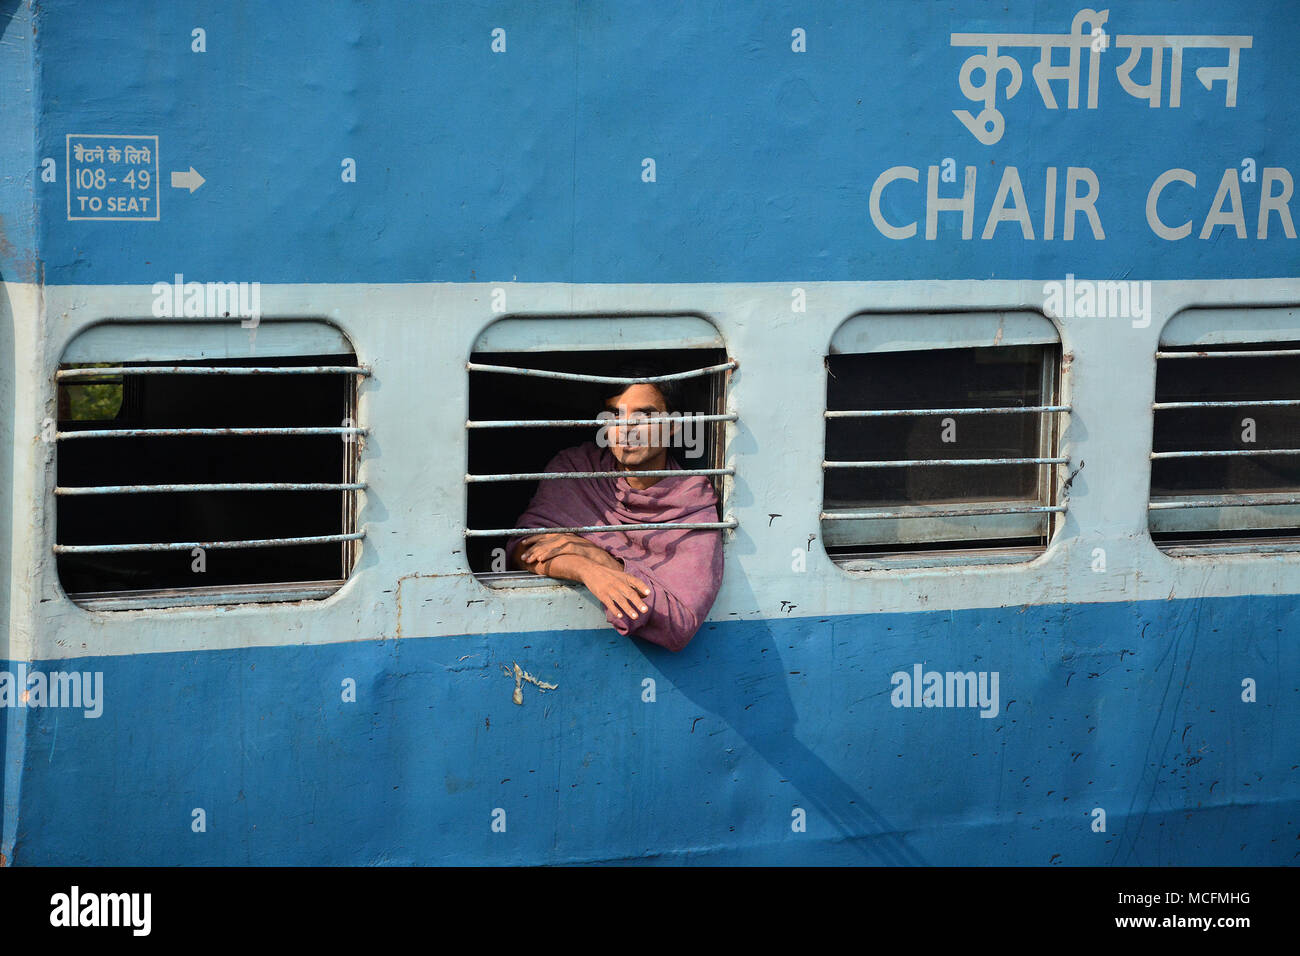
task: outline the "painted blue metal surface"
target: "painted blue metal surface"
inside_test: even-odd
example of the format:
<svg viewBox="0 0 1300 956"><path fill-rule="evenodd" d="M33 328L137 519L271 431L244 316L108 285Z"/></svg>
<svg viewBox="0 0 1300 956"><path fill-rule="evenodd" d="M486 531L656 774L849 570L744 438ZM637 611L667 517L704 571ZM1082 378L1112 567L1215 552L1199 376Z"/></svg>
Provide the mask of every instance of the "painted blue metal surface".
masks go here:
<svg viewBox="0 0 1300 956"><path fill-rule="evenodd" d="M38 93L35 87L35 28L29 7L20 0L5 0L0 6L0 124L0 167L4 172L0 179L0 277L10 281L34 282L41 278L37 257L36 184L39 180L35 161L35 132L38 127Z"/></svg>
<svg viewBox="0 0 1300 956"><path fill-rule="evenodd" d="M1203 90L1192 69L1219 65L1227 53L1187 51L1180 108L1154 108L1120 88L1115 70L1128 51L1106 50L1097 109L1046 109L1026 68L1019 94L999 103L1007 128L998 144L983 146L951 113L974 106L958 89L958 72L973 50L949 45L951 32L1068 33L1081 2L921 3L672 4L487 2L277 4L215 0L118 4L42 3L37 18L38 157L64 157L69 133L158 134L163 182L159 222L67 221L64 182L33 182L46 282L150 283L176 272L271 282L444 281L689 282L1094 276L1265 277L1294 274L1277 219L1268 240L1253 239L1258 183L1245 192L1250 238L1158 240L1144 219L1144 197L1161 172L1184 167L1197 175L1197 188L1174 184L1161 197L1165 222L1202 224L1222 173L1251 156L1259 166L1293 167L1300 138L1287 116L1294 43L1291 2L1133 3L1114 8L1104 29L1115 35L1253 35L1253 46L1241 52L1237 105L1227 108L1223 83ZM977 169L975 239L962 241L958 215L941 215L936 241L885 239L867 215L876 176L896 164L920 169L919 183L896 182L884 192L884 214L893 223L924 220L925 173L946 158ZM1071 241L1041 239L1047 167L1059 169L1058 205L1069 165L1094 169L1105 242L1086 227ZM1026 242L1015 223L1003 224L991 240L978 239L1004 166L1020 169L1038 238ZM207 180L197 192L167 188L167 171L194 168ZM792 53L793 27L807 31L807 53ZM206 53L191 52L193 28L206 29ZM356 160L356 183L341 182L342 159ZM494 28L506 30L506 53L490 51ZM656 160L656 182L642 182L642 160ZM285 242L284 222L300 224ZM12 196L0 213L15 218Z"/></svg>
<svg viewBox="0 0 1300 956"><path fill-rule="evenodd" d="M30 710L24 786L42 797L25 805L14 863L544 863L607 860L974 864L1290 864L1296 859L1298 758L1291 734L1300 663L1294 598L1245 599L1069 605L706 624L694 654L673 655L602 629L51 661L47 668L99 671L115 705L93 720L69 710ZM999 710L990 720L969 708L894 708L889 675L916 661L941 669L1001 669ZM501 671L515 661L559 687L542 695L525 683L523 707L510 703L514 682ZM1233 703L1241 675L1258 680L1260 704ZM357 681L357 704L340 703L340 684L348 676ZM207 812L207 833L190 832L192 808ZM807 810L807 833L790 830L795 806ZM1107 810L1107 833L1089 827L1096 806ZM657 680L657 703L641 701L646 676ZM506 832L490 829L495 808L506 810Z"/></svg>

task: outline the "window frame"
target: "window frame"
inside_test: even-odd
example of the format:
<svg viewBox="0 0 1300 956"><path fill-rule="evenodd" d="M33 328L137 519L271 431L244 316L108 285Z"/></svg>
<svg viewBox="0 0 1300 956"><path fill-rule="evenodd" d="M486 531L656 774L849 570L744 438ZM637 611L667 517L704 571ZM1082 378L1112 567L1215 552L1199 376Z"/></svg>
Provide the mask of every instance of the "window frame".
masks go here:
<svg viewBox="0 0 1300 956"><path fill-rule="evenodd" d="M1063 398L1067 383L1059 330L1045 315L1025 309L1005 312L858 313L836 330L827 356L822 410L828 428L823 433L823 485L819 518L822 542L830 560L844 571L855 572L1031 562L1043 556L1064 524L1068 494L1063 480L1070 466L1064 437L1071 408ZM834 463L828 460L829 425L832 419L853 416L828 408L830 356L837 354L874 354L1001 348L1024 345L1044 347L1039 369L1039 404L1022 413L958 412L956 408L893 408L886 413L950 413L959 420L982 414L1037 414L1039 423L1035 454L1024 458L1026 464L1038 459L1036 496L970 503L934 502L853 508L828 508L825 477ZM1039 544L981 545L981 542L1033 537L1042 538ZM973 535L954 539L952 524L969 518ZM944 459L900 459L854 455L852 461L923 461ZM890 523L917 532L907 536L883 528ZM873 536L853 533L877 524L883 529ZM880 323L880 330L863 327L847 330L850 323ZM879 516L854 520L842 516L859 511ZM858 552L832 553L830 549L856 547ZM908 468L960 466L915 464ZM987 409L1000 406L970 406Z"/></svg>
<svg viewBox="0 0 1300 956"><path fill-rule="evenodd" d="M1158 386L1162 362L1212 362L1236 354L1244 358L1258 352L1260 359L1279 352L1300 359L1300 310L1293 306L1244 308L1189 308L1172 317L1163 330L1155 354L1155 379L1153 383L1151 450L1152 469L1148 479L1147 530L1152 541L1163 554L1176 558L1223 554L1268 554L1300 551L1300 481L1285 491L1225 490L1180 493L1155 495L1155 462L1162 460L1205 457L1207 449L1181 449L1158 451L1157 428L1161 412L1198 407L1203 402L1161 401ZM1300 406L1300 393L1293 399L1272 398L1232 400L1217 394L1202 401L1219 403L1205 408L1266 407L1268 402ZM1252 456L1250 449L1218 449L1246 459ZM1291 441L1292 450L1300 453L1300 441ZM1256 450L1256 455L1269 453L1266 448ZM1280 528L1275 516L1284 518Z"/></svg>
<svg viewBox="0 0 1300 956"><path fill-rule="evenodd" d="M736 471L726 463L738 416L731 404L730 380L738 364L728 353L719 332L705 317L688 314L666 316L630 314L617 316L597 315L508 316L488 325L478 337L465 364L467 389L472 375L490 368L474 360L475 355L504 352L552 356L593 351L654 353L719 352L725 359L686 372L641 378L531 370L516 365L517 374L574 381L629 384L674 378L705 377L703 370L713 368L707 372L709 412L692 413L718 425L711 437L708 455L699 468L674 469L674 474L702 474L711 480L717 493L720 521L697 525L732 532L739 525L728 509ZM532 588L573 585L522 570L476 571L469 563L468 548L464 549L467 572L480 584L489 589ZM521 532L518 527L486 529L469 527L469 485L505 475L527 475L535 472L476 473L471 470L467 441L463 537L494 537L504 531ZM497 426L500 420L476 420L467 416L465 430ZM552 428L545 420L534 425L517 418L514 428ZM603 421L594 418L557 420L599 427ZM618 528L651 527L655 525L625 525ZM636 325L643 323L646 331L642 334Z"/></svg>
<svg viewBox="0 0 1300 956"><path fill-rule="evenodd" d="M236 423L190 428L96 428L63 430L57 417L51 443L47 510L54 516L51 549L58 588L69 601L88 611L161 610L174 608L324 600L337 592L355 576L366 531L359 519L366 482L362 476L362 452L369 429L361 421L361 384L371 372L360 360L355 345L341 329L323 318L296 318L280 320L261 318L255 329L260 337L256 357L249 354L249 329L235 323L204 320L111 319L85 326L68 340L50 375L55 407L59 406L63 383L93 377L97 365L123 383L123 409L128 405L130 380L135 376L168 374L168 369L183 368L186 375L305 374L304 368L330 369L319 374L345 374L344 422L338 426L247 426ZM116 437L147 437L139 431L167 431L170 437L201 437L225 428L238 430L233 438L268 430L273 434L338 434L343 451L339 477L340 495L341 521L339 534L299 536L340 545L340 579L250 582L180 587L70 591L65 584L59 559L62 554L161 551L184 552L198 546L232 551L229 540L65 545L54 505L58 498L71 492L59 484L59 446L68 441L111 441ZM324 343L323 355L350 355L350 364L336 367L283 364L283 360L317 353ZM297 538L283 536L263 539L243 537L236 541L277 541L277 548L294 548ZM278 483L274 475L248 482L210 482L219 485ZM123 486L77 485L71 487L144 489L150 486L137 483ZM196 499L226 491L186 491ZM180 487L208 482L172 482ZM235 360L237 365L201 364ZM103 500L111 500L116 494L108 491ZM146 495L151 492L136 490L131 495ZM239 369L260 369L254 374Z"/></svg>

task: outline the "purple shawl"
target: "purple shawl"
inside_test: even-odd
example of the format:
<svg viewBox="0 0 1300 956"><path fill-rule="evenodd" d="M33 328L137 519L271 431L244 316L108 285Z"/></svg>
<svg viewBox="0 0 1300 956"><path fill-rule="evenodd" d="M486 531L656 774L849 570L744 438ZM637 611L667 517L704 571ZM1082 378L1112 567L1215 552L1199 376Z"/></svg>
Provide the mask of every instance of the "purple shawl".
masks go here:
<svg viewBox="0 0 1300 956"><path fill-rule="evenodd" d="M723 572L720 530L654 529L622 532L595 532L581 535L623 562L625 572L644 581L652 590L645 602L650 610L635 619L617 618L606 609L606 618L620 634L632 634L676 652L693 638L717 596ZM653 522L717 522L713 485L704 476L664 477L646 490L633 489L624 478L564 479L543 480L526 511L517 520L516 527L562 527ZM591 442L559 452L546 467L547 472L617 471L617 463L610 451ZM507 550L512 558L522 538L512 538ZM681 468L669 458L668 469Z"/></svg>

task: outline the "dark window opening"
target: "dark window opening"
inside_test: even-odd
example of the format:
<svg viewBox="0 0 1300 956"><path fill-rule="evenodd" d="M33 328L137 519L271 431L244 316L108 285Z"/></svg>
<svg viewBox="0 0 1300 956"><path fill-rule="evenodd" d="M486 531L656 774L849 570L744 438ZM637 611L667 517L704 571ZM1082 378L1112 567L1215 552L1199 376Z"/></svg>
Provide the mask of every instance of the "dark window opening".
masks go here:
<svg viewBox="0 0 1300 956"><path fill-rule="evenodd" d="M971 548L1020 554L1042 552L1050 535L1053 513L1027 510L1054 504L1055 468L1050 464L933 465L920 461L945 460L1054 458L1058 442L1057 414L1050 412L1000 413L958 410L1054 406L1058 389L1059 347L1042 345L1010 346L831 355L827 359L827 411L949 410L941 414L826 418L826 458L828 462L911 461L919 463L886 467L828 467L825 471L823 536L829 554L838 559L933 552L935 556ZM855 519L847 516L860 512L890 515Z"/></svg>
<svg viewBox="0 0 1300 956"><path fill-rule="evenodd" d="M1157 543L1174 546L1236 541L1266 543L1273 538L1295 538L1300 519L1300 473L1300 454L1267 454L1271 450L1300 450L1300 354L1225 356L1217 353L1300 351L1300 341L1193 346L1161 346L1162 353L1197 355L1189 358L1159 357L1157 363L1151 479L1151 533ZM1183 403L1217 403L1182 408ZM1200 501L1201 507L1182 507L1192 501ZM1265 402L1297 402L1293 404L1250 404Z"/></svg>
<svg viewBox="0 0 1300 956"><path fill-rule="evenodd" d="M125 374L109 379L60 379L58 387L60 433L94 430L351 427L355 421L356 375L348 373L238 374ZM57 545L66 546L242 541L353 534L357 528L355 491L217 490L57 495ZM56 471L58 488L245 483L356 483L359 440L355 434L60 437ZM321 584L332 591L347 578L358 549L356 540L253 548L209 548L199 557L190 550L112 551L59 553L57 563L61 584L73 598L142 592L190 591L265 585ZM356 366L354 354L271 358L122 363L130 367L249 367Z"/></svg>
<svg viewBox="0 0 1300 956"><path fill-rule="evenodd" d="M595 420L603 410L609 385L479 371L469 372L469 419L475 421ZM551 352L475 352L471 363L614 377L625 363L644 363L652 374L668 374L726 363L727 357L723 349L606 350ZM558 451L595 439L599 426L468 429L468 472L475 475L541 472ZM467 527L474 529L513 528L537 489L537 480L467 484ZM719 373L679 381L681 412L686 413L721 414L725 412L724 375ZM723 468L723 422L703 424L700 457L688 457L684 448L670 447L669 454L683 469ZM465 538L470 569L479 575L501 570L506 536ZM720 503L723 489L719 478L712 479Z"/></svg>

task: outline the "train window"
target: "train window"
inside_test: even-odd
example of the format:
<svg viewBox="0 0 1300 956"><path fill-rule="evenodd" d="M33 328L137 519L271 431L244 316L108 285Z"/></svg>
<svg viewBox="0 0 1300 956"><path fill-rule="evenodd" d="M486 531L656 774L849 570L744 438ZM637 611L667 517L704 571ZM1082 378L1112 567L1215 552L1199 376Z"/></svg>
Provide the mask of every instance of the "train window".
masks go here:
<svg viewBox="0 0 1300 956"><path fill-rule="evenodd" d="M1259 310L1267 315L1217 315L1219 310L1198 310L1171 319L1157 355L1149 519L1152 539L1170 554L1300 550L1300 328L1296 327L1295 310ZM1243 332L1242 325L1263 326L1279 339Z"/></svg>
<svg viewBox="0 0 1300 956"><path fill-rule="evenodd" d="M326 597L341 585L354 565L363 533L356 527L359 455L364 428L356 426L359 377L366 374L343 335L324 323L263 323L258 331L256 358L249 358L249 333L227 322L219 329L195 324L119 323L93 327L70 343L57 372L56 553L59 578L64 589L78 604L103 610Z"/></svg>
<svg viewBox="0 0 1300 956"><path fill-rule="evenodd" d="M1067 458L1060 453L1061 414L1069 410L1060 401L1060 347L1055 329L1046 318L1029 312L937 315L856 316L837 331L826 361L827 387L822 535L829 556L847 570L1029 560L1043 551L1065 508L1058 492Z"/></svg>
<svg viewBox="0 0 1300 956"><path fill-rule="evenodd" d="M700 317L629 317L507 318L490 325L476 344L468 364L469 394L466 552L470 569L488 585L546 585L547 578L506 568L506 546L519 516L524 513L551 458L560 450L597 439L604 396L614 384L632 382L618 371L632 366L642 371L638 379L667 377L672 383L682 415L693 419L668 452L685 474L706 475L713 483L719 499L719 527L734 527L722 518L731 470L725 463L726 424L737 417L727 409L727 373L732 367L716 329Z"/></svg>

